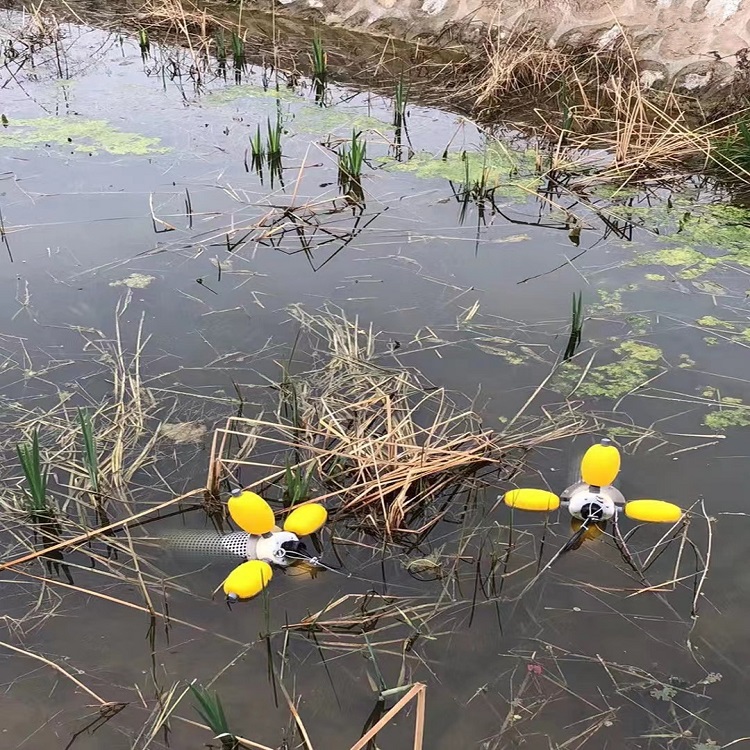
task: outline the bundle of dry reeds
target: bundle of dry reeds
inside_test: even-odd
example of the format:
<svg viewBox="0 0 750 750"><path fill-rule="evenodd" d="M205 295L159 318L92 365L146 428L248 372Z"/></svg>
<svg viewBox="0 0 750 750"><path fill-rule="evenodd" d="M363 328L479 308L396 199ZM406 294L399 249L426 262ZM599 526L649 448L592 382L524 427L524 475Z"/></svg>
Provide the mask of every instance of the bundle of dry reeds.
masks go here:
<svg viewBox="0 0 750 750"><path fill-rule="evenodd" d="M459 408L444 389L429 384L419 372L400 366L397 358L392 358L393 367L378 363L378 349L391 356L371 326L363 330L358 319L350 320L341 311L310 314L297 305L289 311L314 344L314 369L285 380L282 389L282 405L276 421L248 418L231 418L224 429L217 431L208 487L217 493L220 480L243 465L262 471L274 470L269 482L289 470L314 477L319 489L316 500L329 500L338 517L358 516L370 531L389 537L400 534L423 535L452 509L452 501L474 485L481 470L489 477L510 477L519 467L526 452L540 444L585 430L585 419L571 411L557 421L503 435L486 428L471 407ZM287 468L279 470L273 452L287 452ZM270 463L258 460L269 455Z"/></svg>
<svg viewBox="0 0 750 750"><path fill-rule="evenodd" d="M717 118L708 116L697 98L671 89L664 90L644 84L648 79L625 33L621 30L611 45L574 48L552 47L540 36L522 28L502 35L497 30L489 32L477 72L463 89L483 111L495 113L524 101L542 124L543 137L553 144L550 168L553 172L586 172L593 181L630 181L670 171L716 167L744 181L750 176L744 169L721 158L719 152L723 143L737 135L739 111Z"/></svg>

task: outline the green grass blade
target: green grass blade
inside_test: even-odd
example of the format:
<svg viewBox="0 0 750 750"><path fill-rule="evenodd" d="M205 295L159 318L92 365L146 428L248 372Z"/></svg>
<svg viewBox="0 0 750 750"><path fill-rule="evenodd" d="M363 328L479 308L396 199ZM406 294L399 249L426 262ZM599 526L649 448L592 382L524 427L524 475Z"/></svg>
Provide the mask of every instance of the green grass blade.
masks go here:
<svg viewBox="0 0 750 750"><path fill-rule="evenodd" d="M92 420L88 411L78 408L78 415L83 437L83 453L84 463L88 472L92 490L97 494L99 490L99 472L96 442Z"/></svg>
<svg viewBox="0 0 750 750"><path fill-rule="evenodd" d="M189 688L197 703L194 707L196 711L209 727L216 737L220 739L222 746L225 750L234 750L238 744L235 737L229 729L222 702L217 692L209 693L204 687L191 683Z"/></svg>
<svg viewBox="0 0 750 750"><path fill-rule="evenodd" d="M26 492L28 512L36 513L48 511L47 494L48 469L43 466L39 444L38 428L33 431L31 444L25 443L17 445L17 452L27 485Z"/></svg>

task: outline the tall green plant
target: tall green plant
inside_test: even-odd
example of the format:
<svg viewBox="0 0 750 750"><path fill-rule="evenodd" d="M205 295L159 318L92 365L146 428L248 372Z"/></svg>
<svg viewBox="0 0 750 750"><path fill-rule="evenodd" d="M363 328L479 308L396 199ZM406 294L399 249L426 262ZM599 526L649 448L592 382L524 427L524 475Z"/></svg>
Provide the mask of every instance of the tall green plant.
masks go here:
<svg viewBox="0 0 750 750"><path fill-rule="evenodd" d="M83 456L84 464L88 473L91 488L95 494L99 492L100 477L96 441L92 420L88 410L78 408L78 416L83 438Z"/></svg>
<svg viewBox="0 0 750 750"><path fill-rule="evenodd" d="M396 87L394 103L394 111L393 124L397 131L400 131L405 124L407 101L408 103L408 89L405 84L403 73L402 73L397 83Z"/></svg>
<svg viewBox="0 0 750 750"><path fill-rule="evenodd" d="M47 500L47 487L49 472L49 468L43 465L39 444L39 437L38 428L34 428L31 443L22 443L17 446L17 451L26 482L25 494L28 512L33 516L37 517L50 512Z"/></svg>
<svg viewBox="0 0 750 750"><path fill-rule="evenodd" d="M139 29L139 45L142 57L144 61L149 57L150 53L150 42L149 38L148 33L145 29Z"/></svg>
<svg viewBox="0 0 750 750"><path fill-rule="evenodd" d="M327 55L320 36L316 35L313 40L312 45L312 52L310 56L312 67L312 78L315 91L316 102L323 104L328 80Z"/></svg>
<svg viewBox="0 0 750 750"><path fill-rule="evenodd" d="M283 504L285 508L289 508L304 502L310 498L310 489L312 477L312 465L305 470L298 466L293 466L288 459L285 467L284 484Z"/></svg>
<svg viewBox="0 0 750 750"><path fill-rule="evenodd" d="M244 42L240 36L235 32L233 32L231 42L235 77L235 81L237 84L241 83L242 77L242 73L244 72L246 65L245 49Z"/></svg>
<svg viewBox="0 0 750 750"><path fill-rule="evenodd" d="M573 357L582 339L582 331L584 319L584 312L582 302L582 292L573 293L572 306L571 322L568 342L563 357L563 362Z"/></svg>
<svg viewBox="0 0 750 750"><path fill-rule="evenodd" d="M338 157L338 181L343 193L352 199L358 202L362 201L364 197L361 181L361 175L366 156L366 142L361 133L353 129L351 141L341 147Z"/></svg>
<svg viewBox="0 0 750 750"><path fill-rule="evenodd" d="M226 42L223 28L216 31L214 38L216 49L216 56L220 75L226 80L227 59Z"/></svg>
<svg viewBox="0 0 750 750"><path fill-rule="evenodd" d="M61 538L61 529L54 512L48 500L48 487L49 467L42 462L38 428L34 429L30 443L17 444L17 452L26 482L24 493L26 500L26 508L35 538L41 537L42 543L52 545ZM64 562L61 549L55 549L43 555L48 570L58 573L62 572L72 586L73 581L69 568Z"/></svg>
<svg viewBox="0 0 750 750"><path fill-rule="evenodd" d="M190 690L197 702L195 709L221 743L223 750L236 750L239 746L236 738L230 731L220 696L216 692L210 693L202 686L191 683L189 686Z"/></svg>

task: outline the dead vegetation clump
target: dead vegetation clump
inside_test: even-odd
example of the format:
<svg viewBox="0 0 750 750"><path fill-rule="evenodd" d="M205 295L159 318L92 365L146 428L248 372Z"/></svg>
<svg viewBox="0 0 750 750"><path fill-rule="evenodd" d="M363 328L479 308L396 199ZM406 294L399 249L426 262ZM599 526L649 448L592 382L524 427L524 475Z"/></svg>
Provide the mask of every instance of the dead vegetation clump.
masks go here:
<svg viewBox="0 0 750 750"><path fill-rule="evenodd" d="M502 34L489 30L481 56L475 61L476 69L464 87L465 95L472 97L484 118L504 117L508 111L518 112L527 128L537 131L550 148L549 171L561 173L595 173L596 181L635 181L677 170L718 171L744 181L750 176L737 160L725 158L726 145L741 142L744 105L716 116L695 97L671 88L649 87L648 76L623 30L619 29L617 37L605 45L584 45L576 47L551 46L537 34L522 30ZM597 154L594 168L591 154Z"/></svg>
<svg viewBox="0 0 750 750"><path fill-rule="evenodd" d="M521 467L526 452L543 444L582 432L588 427L585 417L568 408L537 423L521 423L504 435L484 427L470 404L460 408L444 388L432 385L417 371L402 365L397 354L371 326L363 330L358 319L350 320L341 311L310 314L297 305L289 311L313 344L313 369L294 376L287 371L281 386L281 399L277 421L234 417L216 435L209 487L217 493L221 480L247 466L257 471L274 465L275 461L260 463L257 456L270 454L274 447L287 452L285 471L306 479L310 486L304 499L326 500L338 518L356 517L370 533L389 538L406 535L417 539L461 505L482 482L508 479Z"/></svg>

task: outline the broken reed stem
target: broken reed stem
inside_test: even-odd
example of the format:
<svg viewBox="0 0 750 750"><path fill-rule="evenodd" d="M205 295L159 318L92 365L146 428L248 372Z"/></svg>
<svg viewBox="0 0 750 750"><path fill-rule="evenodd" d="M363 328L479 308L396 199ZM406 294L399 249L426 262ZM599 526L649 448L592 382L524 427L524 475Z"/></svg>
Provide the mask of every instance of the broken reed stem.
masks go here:
<svg viewBox="0 0 750 750"><path fill-rule="evenodd" d="M115 703L104 699L59 665L40 655L27 650L12 645L6 642L0 641L0 646L12 651L23 655L41 662L59 673L78 687L102 706L107 706L116 705Z"/></svg>
<svg viewBox="0 0 750 750"><path fill-rule="evenodd" d="M139 512L121 520L113 522L106 526L91 530L69 540L64 540L55 544L6 562L0 563L0 571L9 569L21 564L49 554L56 551L75 546L95 538L106 532L116 529L140 519L159 512L191 497L198 495L203 490L194 490L180 496Z"/></svg>
<svg viewBox="0 0 750 750"><path fill-rule="evenodd" d="M422 683L415 683L407 693L370 729L352 746L349 750L363 750L382 729L409 703L416 697L417 701L416 725L413 750L422 750L422 745L424 729L424 705L426 685Z"/></svg>
<svg viewBox="0 0 750 750"><path fill-rule="evenodd" d="M176 618L171 615L166 615L157 610L151 611L147 607L102 593L93 589L88 589L53 578L38 576L19 569L16 573L48 585L53 585L106 601L153 616L160 618L166 622L178 624L205 634L210 634L219 639L235 645L243 646L247 644L215 631L204 628L187 621ZM19 583L16 581L6 581L2 583Z"/></svg>
<svg viewBox="0 0 750 750"><path fill-rule="evenodd" d="M244 747L253 750L274 750L276 749L261 744L237 735L233 733L233 736L238 743ZM174 718L184 723L197 728L211 732L211 728L206 725L175 714Z"/></svg>

